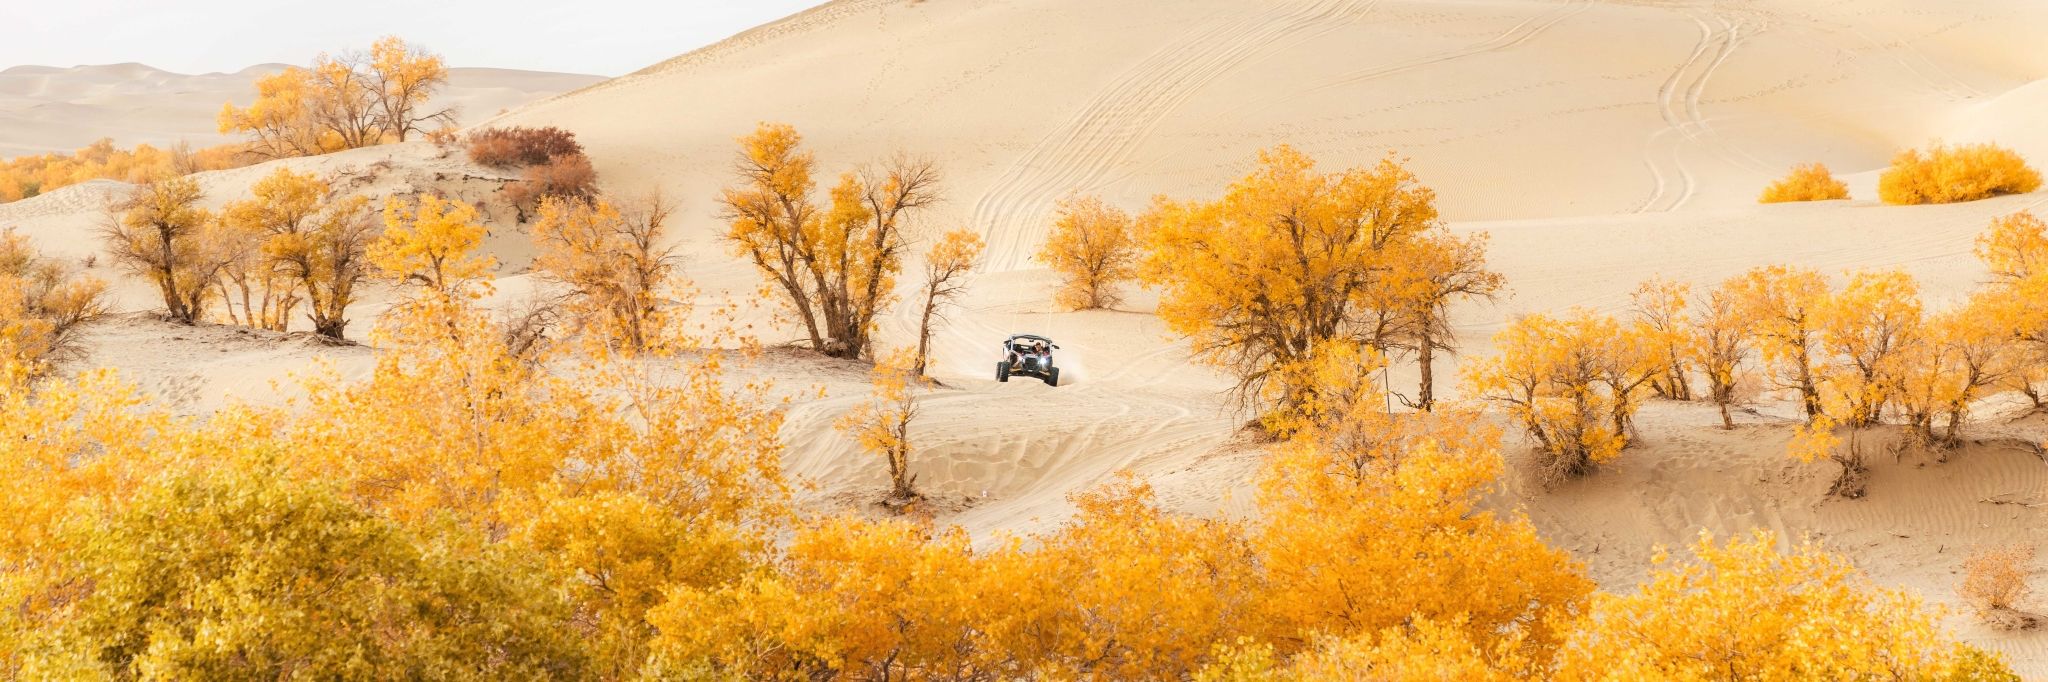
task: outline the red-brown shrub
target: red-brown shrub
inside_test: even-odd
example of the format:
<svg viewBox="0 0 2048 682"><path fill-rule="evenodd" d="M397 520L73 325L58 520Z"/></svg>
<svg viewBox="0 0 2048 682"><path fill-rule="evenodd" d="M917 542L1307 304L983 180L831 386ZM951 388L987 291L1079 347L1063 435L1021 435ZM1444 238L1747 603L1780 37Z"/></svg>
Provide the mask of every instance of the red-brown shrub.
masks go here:
<svg viewBox="0 0 2048 682"><path fill-rule="evenodd" d="M475 162L482 165L500 168L545 165L558 158L583 155L583 150L571 132L555 127L532 128L513 127L480 130L469 136L469 156Z"/></svg>
<svg viewBox="0 0 2048 682"><path fill-rule="evenodd" d="M507 198L522 209L534 206L544 197L560 197L578 199L587 199L596 196L596 174L587 157L579 152L574 154L556 157L547 163L528 167L520 180L506 187Z"/></svg>

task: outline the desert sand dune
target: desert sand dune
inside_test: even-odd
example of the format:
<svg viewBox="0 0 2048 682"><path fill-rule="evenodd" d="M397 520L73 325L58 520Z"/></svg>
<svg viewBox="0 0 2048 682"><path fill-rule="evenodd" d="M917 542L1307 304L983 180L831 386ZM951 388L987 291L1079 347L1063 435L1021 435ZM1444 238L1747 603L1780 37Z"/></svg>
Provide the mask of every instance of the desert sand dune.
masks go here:
<svg viewBox="0 0 2048 682"><path fill-rule="evenodd" d="M68 153L101 138L111 138L122 148L144 143L162 147L184 140L201 147L233 140L219 133L214 119L226 101L245 107L254 97L256 79L285 69L285 64L260 64L233 73L179 74L131 63L72 67L18 66L0 71L0 158L51 152ZM532 101L602 81L598 76L486 68L450 68L448 85L430 106L457 108L460 122L476 121Z"/></svg>
<svg viewBox="0 0 2048 682"><path fill-rule="evenodd" d="M1624 313L1629 290L1655 275L1706 286L1760 264L1793 263L1839 275L1858 268L1903 268L1918 278L1930 306L1953 302L1986 277L1970 248L1992 217L2048 206L2042 193L1947 206L1893 207L1874 201L1877 174L1896 150L1933 141L1996 141L2047 164L2048 6L2031 0L1631 2L1590 0L1323 0L1134 2L842 0L627 76L523 107L486 125L559 125L577 133L612 192L659 190L683 201L679 238L705 302L754 298L760 279L717 241L716 190L729 181L734 140L765 119L795 124L827 174L900 151L932 157L946 173L946 202L922 229L978 229L991 242L990 260L936 342L935 374L945 385L923 399L911 471L977 540L1053 526L1071 513L1065 497L1130 469L1154 483L1170 508L1202 514L1246 512L1260 453L1236 438L1245 418L1223 393L1230 380L1201 365L1152 312L1157 297L1134 290L1123 310L1065 313L1050 304L1051 276L1032 260L1058 199L1089 192L1136 211L1154 194L1207 198L1247 171L1258 149L1289 142L1336 169L1399 154L1436 191L1453 231L1490 233L1489 260L1510 285L1502 299L1455 310L1461 357L1490 353L1488 337L1515 315L1577 306ZM2006 421L1997 405L1952 462L1882 457L1865 500L1823 502L1826 472L1787 460L1781 406L1765 400L1725 433L1707 407L1655 402L1641 416L1647 442L1590 479L1550 490L1512 477L1497 506L1525 510L1549 540L1575 553L1607 589L1625 590L1642 576L1652 547L1761 527L1827 542L1880 580L1955 607L1956 571L1971 548L2018 539L2048 540L2048 463L2015 443L2048 439L2048 424ZM832 423L869 390L861 367L778 351L742 371L801 394L785 426L788 470L817 484L805 501L826 508L856 506L881 496L887 467L837 434ZM276 163L333 170L385 165L375 190L395 194L448 182L488 203L490 179L421 143ZM95 183L0 207L0 226L18 225L48 249L79 258L97 247L79 236L113 183ZM192 388L168 362L114 361L149 386L175 386L195 410L318 352L214 341L221 353L267 369ZM997 342L1016 331L1058 339L1067 385L993 381ZM1826 162L1851 185L1853 201L1757 206L1758 191L1797 162ZM2025 676L2048 678L2048 634L2003 634L1955 620L1969 640L2006 653ZM490 246L505 260L500 299L529 290L523 234L500 224ZM150 342L133 319L95 333L95 359L147 356ZM205 175L214 202L233 197L268 166ZM915 319L902 309L882 321L883 345L911 343ZM1438 370L1440 390L1455 396L1456 357ZM1397 367L1388 383L1411 393L1414 373ZM747 319L772 329L770 309L750 308ZM130 308L147 308L147 292L123 291Z"/></svg>

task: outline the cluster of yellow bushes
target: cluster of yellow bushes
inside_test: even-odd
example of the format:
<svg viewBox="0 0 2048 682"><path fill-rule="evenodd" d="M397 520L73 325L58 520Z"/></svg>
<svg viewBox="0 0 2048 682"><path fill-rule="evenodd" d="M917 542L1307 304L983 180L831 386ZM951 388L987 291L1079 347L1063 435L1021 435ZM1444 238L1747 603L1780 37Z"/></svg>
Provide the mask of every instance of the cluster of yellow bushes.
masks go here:
<svg viewBox="0 0 2048 682"><path fill-rule="evenodd" d="M2040 189L2042 182L2040 173L2027 165L2017 153L1994 144L1933 145L1926 153L1916 149L1904 150L1894 157L1889 168L1879 178L1879 198L1889 204L1911 205L1967 202L2003 195L2028 193ZM1796 166L1789 176L1768 186L1759 199L1760 204L1849 199L1848 186L1833 177L1825 165L1816 163Z"/></svg>
<svg viewBox="0 0 2048 682"><path fill-rule="evenodd" d="M114 148L111 139L102 139L69 155L49 154L16 157L0 164L0 202L14 201L39 195L70 185L101 179L135 183L144 183L160 177L245 166L258 160L243 153L241 146L234 144L191 150L182 145L165 150L144 143L131 150Z"/></svg>
<svg viewBox="0 0 2048 682"><path fill-rule="evenodd" d="M1518 319L1494 338L1500 353L1467 366L1467 391L1503 406L1529 433L1559 474L1575 475L1619 454L1632 439L1631 415L1648 396L1708 400L1720 406L1725 427L1734 427L1728 411L1744 378L1755 390L1785 390L1796 397L1811 424L1791 453L1804 460L1831 459L1843 467L1835 494L1860 496L1865 455L1853 443L1845 448L1834 432L1900 423L1915 441L1941 451L1959 446L1974 403L1996 392L2014 390L2033 396L2048 349L2048 307L2038 304L2048 284L2048 223L2025 212L1999 218L1979 240L1978 253L1997 278L1956 308L1926 311L1915 279L1899 270L1852 272L1838 289L1819 271L1789 266L1761 266L1696 295L1687 284L1659 280L1646 283L1635 293L1632 319L1622 320L1580 309L1561 319L1539 314Z"/></svg>

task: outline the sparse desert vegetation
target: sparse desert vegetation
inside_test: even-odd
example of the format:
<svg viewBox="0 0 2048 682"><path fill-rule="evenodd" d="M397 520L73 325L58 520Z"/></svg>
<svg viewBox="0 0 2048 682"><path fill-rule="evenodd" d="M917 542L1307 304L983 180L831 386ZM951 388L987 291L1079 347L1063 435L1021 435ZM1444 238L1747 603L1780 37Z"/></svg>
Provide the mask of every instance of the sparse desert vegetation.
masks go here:
<svg viewBox="0 0 2048 682"><path fill-rule="evenodd" d="M2030 584L2036 553L2034 546L2022 544L2010 546L1988 548L1974 553L1963 562L1964 577L1958 591L1976 609L1979 617L1998 625L2028 627L2038 625L2040 619L2016 611L2017 603L2031 592Z"/></svg>

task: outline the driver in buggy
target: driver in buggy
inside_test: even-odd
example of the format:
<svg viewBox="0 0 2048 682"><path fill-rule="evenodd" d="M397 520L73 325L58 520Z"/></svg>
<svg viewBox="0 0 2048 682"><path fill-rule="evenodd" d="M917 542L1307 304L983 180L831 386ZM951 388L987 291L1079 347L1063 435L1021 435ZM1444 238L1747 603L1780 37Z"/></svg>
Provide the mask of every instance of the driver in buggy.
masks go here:
<svg viewBox="0 0 2048 682"><path fill-rule="evenodd" d="M1011 345L1011 360L1013 365L1022 366L1031 366L1038 363L1046 356L1048 349L1043 341L1020 341Z"/></svg>

